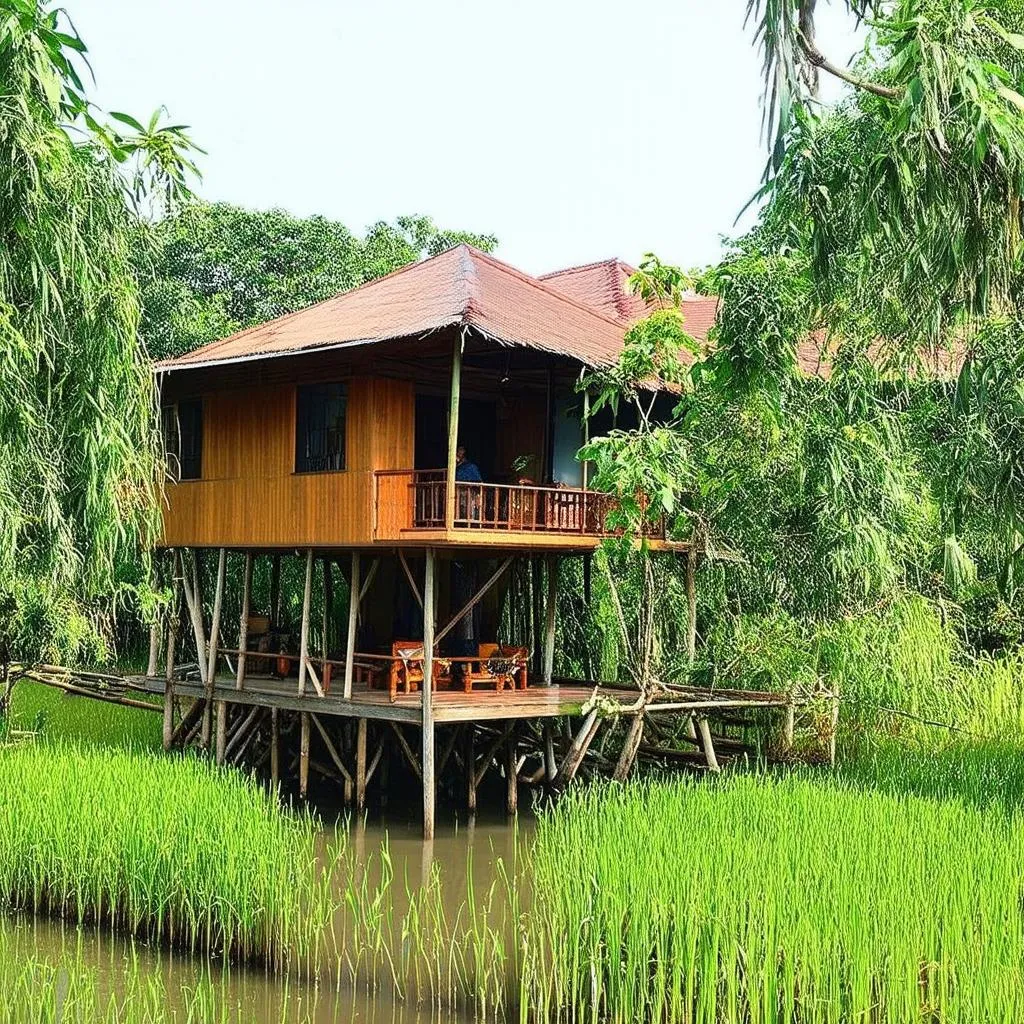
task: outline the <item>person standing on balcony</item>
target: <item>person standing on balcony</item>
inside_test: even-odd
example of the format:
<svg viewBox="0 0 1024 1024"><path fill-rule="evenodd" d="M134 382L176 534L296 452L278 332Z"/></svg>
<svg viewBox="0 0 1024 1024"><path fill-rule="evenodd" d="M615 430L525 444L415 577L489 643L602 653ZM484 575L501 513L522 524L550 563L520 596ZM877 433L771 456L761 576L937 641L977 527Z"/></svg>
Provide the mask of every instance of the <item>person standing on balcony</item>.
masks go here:
<svg viewBox="0 0 1024 1024"><path fill-rule="evenodd" d="M462 445L458 445L456 452L456 467L455 478L457 482L472 483L482 483L482 475L477 465L466 458L466 448Z"/></svg>
<svg viewBox="0 0 1024 1024"><path fill-rule="evenodd" d="M474 520L479 521L481 508L481 497L480 492L471 487L457 487L458 499L457 517L463 521ZM482 484L482 475L477 465L473 462L467 460L465 446L459 445L456 451L456 467L455 476L456 484Z"/></svg>

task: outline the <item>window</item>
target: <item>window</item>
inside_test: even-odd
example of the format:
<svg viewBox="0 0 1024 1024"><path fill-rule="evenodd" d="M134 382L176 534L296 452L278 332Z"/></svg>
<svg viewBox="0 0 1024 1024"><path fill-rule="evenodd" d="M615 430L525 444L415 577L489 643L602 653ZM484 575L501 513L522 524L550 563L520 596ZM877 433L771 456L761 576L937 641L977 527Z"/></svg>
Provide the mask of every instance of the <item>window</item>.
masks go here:
<svg viewBox="0 0 1024 1024"><path fill-rule="evenodd" d="M162 430L169 477L174 481L202 479L202 399L189 399L162 408Z"/></svg>
<svg viewBox="0 0 1024 1024"><path fill-rule="evenodd" d="M347 389L343 383L298 386L296 412L296 447L295 472L318 472L344 470L345 466L345 430Z"/></svg>

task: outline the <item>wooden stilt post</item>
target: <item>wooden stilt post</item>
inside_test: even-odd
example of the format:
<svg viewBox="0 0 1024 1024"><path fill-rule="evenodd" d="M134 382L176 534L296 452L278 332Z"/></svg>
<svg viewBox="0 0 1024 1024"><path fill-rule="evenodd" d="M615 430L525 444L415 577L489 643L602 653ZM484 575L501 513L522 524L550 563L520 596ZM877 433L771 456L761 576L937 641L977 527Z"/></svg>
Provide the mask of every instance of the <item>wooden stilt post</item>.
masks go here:
<svg viewBox="0 0 1024 1024"><path fill-rule="evenodd" d="M558 577L558 559L556 555L550 555L547 560L547 589L545 611L545 627L543 651L543 686L551 687L553 672L556 623ZM557 773L552 733L550 723L545 722L543 726L545 770L548 783L552 783Z"/></svg>
<svg viewBox="0 0 1024 1024"><path fill-rule="evenodd" d="M212 706L219 638L219 629L226 569L226 549L222 547L219 552L215 594L208 648L206 682L207 704L201 735L201 746L205 749L209 749L211 737L212 719ZM218 722L222 722L225 712L223 702L217 702Z"/></svg>
<svg viewBox="0 0 1024 1024"><path fill-rule="evenodd" d="M465 756L467 783L467 805L470 815L475 815L477 808L477 776L475 760L475 726L473 722L468 723Z"/></svg>
<svg viewBox="0 0 1024 1024"><path fill-rule="evenodd" d="M505 766L506 778L506 809L509 816L517 815L518 805L518 780L517 747L514 729L508 739L506 747L506 762Z"/></svg>
<svg viewBox="0 0 1024 1024"><path fill-rule="evenodd" d="M709 771L716 773L720 771L720 767L713 744L713 740L708 719L703 715L698 718L697 723L701 744Z"/></svg>
<svg viewBox="0 0 1024 1024"><path fill-rule="evenodd" d="M356 751L356 765L355 788L356 809L361 812L365 808L367 779L367 744L368 722L367 718L359 718L357 724Z"/></svg>
<svg viewBox="0 0 1024 1024"><path fill-rule="evenodd" d="M279 709L274 706L271 710L271 729L270 766L272 787L277 791L280 784L280 762Z"/></svg>
<svg viewBox="0 0 1024 1024"><path fill-rule="evenodd" d="M174 674L175 656L180 625L181 557L176 549L172 556L172 596L168 617L165 674L165 683L162 742L164 750L169 750L172 744L174 729Z"/></svg>
<svg viewBox="0 0 1024 1024"><path fill-rule="evenodd" d="M433 839L435 827L435 780L434 773L435 731L432 704L432 689L434 654L435 598L435 553L433 548L426 548L423 605L424 679L422 689L422 750L421 763L423 794L423 833L425 839Z"/></svg>
<svg viewBox="0 0 1024 1024"><path fill-rule="evenodd" d="M555 756L553 732L550 723L545 722L543 726L545 774L548 784L553 783L557 773L557 764Z"/></svg>
<svg viewBox="0 0 1024 1024"><path fill-rule="evenodd" d="M308 794L309 769L311 718L310 713L302 712L300 716L300 799L306 799Z"/></svg>
<svg viewBox="0 0 1024 1024"><path fill-rule="evenodd" d="M574 778L600 725L597 708L588 714L572 742L564 760L553 781L554 788L562 788L568 785Z"/></svg>
<svg viewBox="0 0 1024 1024"><path fill-rule="evenodd" d="M633 717L624 744L621 754L613 774L614 781L622 782L626 781L634 763L642 740L644 728L643 712L638 712Z"/></svg>
<svg viewBox="0 0 1024 1024"><path fill-rule="evenodd" d="M465 328L456 337L452 354L448 438L447 467L445 482L445 524L447 529L451 529L454 525L456 506L456 456L458 441L462 356L465 340Z"/></svg>
<svg viewBox="0 0 1024 1024"><path fill-rule="evenodd" d="M187 607L193 631L197 652L197 665L201 681L205 688L207 677L207 652L203 619L196 553L192 551L190 565L185 564L184 557L182 561L182 582Z"/></svg>
<svg viewBox="0 0 1024 1024"><path fill-rule="evenodd" d="M244 568L242 602L239 623L239 649L236 680L236 689L241 691L244 687L247 655L248 629L250 609L253 566L253 557L251 551L246 551Z"/></svg>
<svg viewBox="0 0 1024 1024"><path fill-rule="evenodd" d="M158 616L150 626L150 636L149 653L147 667L147 676L151 678L156 677L158 666L161 643L162 623ZM158 589L160 585L160 557L158 552L154 557L153 566L153 583L154 589Z"/></svg>
<svg viewBox="0 0 1024 1024"><path fill-rule="evenodd" d="M268 615L271 621L272 627L276 629L280 627L280 593L281 571L281 557L278 553L272 557Z"/></svg>
<svg viewBox="0 0 1024 1024"><path fill-rule="evenodd" d="M299 696L304 695L307 673L307 666L309 651L309 634L312 580L313 550L307 548L302 617L300 632L300 653L298 687ZM308 736L308 720L304 717L304 728ZM307 762L308 760L308 741L307 743Z"/></svg>
<svg viewBox="0 0 1024 1024"><path fill-rule="evenodd" d="M531 597L532 621L531 634L533 649L533 659L534 663L532 669L537 675L541 675L543 671L542 610L541 581L541 560L535 556L530 558L531 580Z"/></svg>
<svg viewBox="0 0 1024 1024"><path fill-rule="evenodd" d="M344 690L344 699L351 699L354 675L354 663L360 594L360 553L354 549L351 556L350 581L349 616L346 643Z"/></svg>
<svg viewBox="0 0 1024 1024"><path fill-rule="evenodd" d="M543 682L545 686L550 686L552 681L555 642L558 577L558 555L549 555L547 561L547 592L546 596L543 662Z"/></svg>

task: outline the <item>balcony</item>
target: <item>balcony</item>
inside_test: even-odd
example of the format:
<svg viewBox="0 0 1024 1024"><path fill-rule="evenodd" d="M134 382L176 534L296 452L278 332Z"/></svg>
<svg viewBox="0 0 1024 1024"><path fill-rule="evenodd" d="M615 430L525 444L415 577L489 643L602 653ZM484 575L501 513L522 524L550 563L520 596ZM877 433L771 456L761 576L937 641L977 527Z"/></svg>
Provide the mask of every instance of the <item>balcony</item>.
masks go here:
<svg viewBox="0 0 1024 1024"><path fill-rule="evenodd" d="M503 484L455 482L454 514L448 519L446 505L446 470L383 470L374 473L375 539L379 541L411 539L411 535L428 533L457 534L460 541L471 539L474 534L491 541L495 536L528 541L580 538L595 540L612 535L606 525L608 515L615 507L616 499L610 495L578 488L537 486L530 484ZM651 539L663 539L663 527L659 522L646 531Z"/></svg>

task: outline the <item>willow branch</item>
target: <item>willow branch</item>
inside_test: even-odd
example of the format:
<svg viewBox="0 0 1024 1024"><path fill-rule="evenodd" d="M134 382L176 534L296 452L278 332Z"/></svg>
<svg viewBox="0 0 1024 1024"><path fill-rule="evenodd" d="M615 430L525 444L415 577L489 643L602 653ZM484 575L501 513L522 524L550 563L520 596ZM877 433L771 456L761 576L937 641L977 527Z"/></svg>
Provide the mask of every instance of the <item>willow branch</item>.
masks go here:
<svg viewBox="0 0 1024 1024"><path fill-rule="evenodd" d="M797 34L798 41L808 60L814 67L819 68L857 88L889 100L896 100L901 98L902 94L900 90L877 83L854 74L828 60L813 44L809 42L802 32L798 29Z"/></svg>

